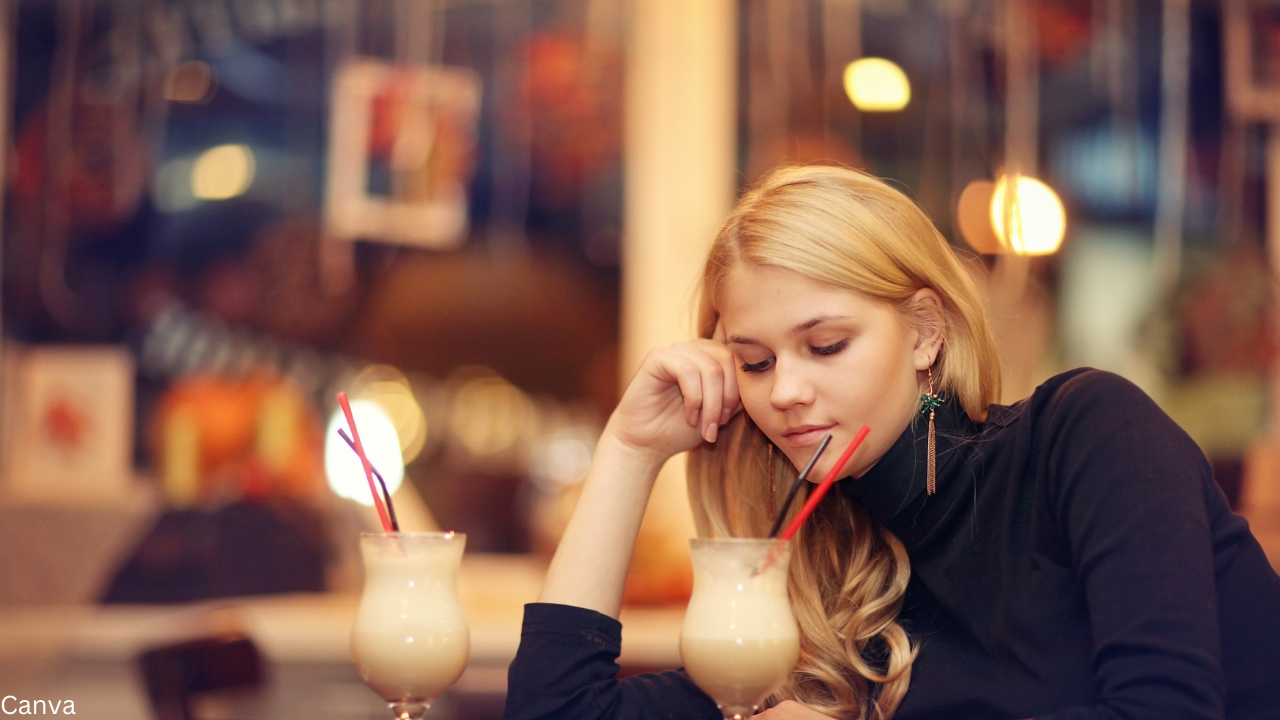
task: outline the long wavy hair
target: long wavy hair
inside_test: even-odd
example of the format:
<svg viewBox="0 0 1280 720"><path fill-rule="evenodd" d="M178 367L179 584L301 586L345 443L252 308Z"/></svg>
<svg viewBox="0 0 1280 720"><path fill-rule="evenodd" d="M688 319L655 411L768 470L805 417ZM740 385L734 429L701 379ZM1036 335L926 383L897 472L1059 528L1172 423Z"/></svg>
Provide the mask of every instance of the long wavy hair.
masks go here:
<svg viewBox="0 0 1280 720"><path fill-rule="evenodd" d="M932 372L939 390L955 396L970 418L981 423L1001 392L997 351L975 284L936 227L912 201L882 181L862 172L831 165L777 168L742 196L712 243L702 278L698 320L700 337L712 337L717 323L719 294L730 271L743 264L778 266L894 306L906 322L919 322L909 300L918 289L930 287L941 297L943 343ZM861 507L837 492L828 496L796 535L788 586L801 634L801 659L789 680L769 702L793 699L837 717L882 720L892 717L906 692L916 649L897 619L910 574L908 555L899 540L876 522ZM798 471L744 412L721 430L719 442L702 445L689 454L689 494L700 536L716 537L764 537Z"/></svg>

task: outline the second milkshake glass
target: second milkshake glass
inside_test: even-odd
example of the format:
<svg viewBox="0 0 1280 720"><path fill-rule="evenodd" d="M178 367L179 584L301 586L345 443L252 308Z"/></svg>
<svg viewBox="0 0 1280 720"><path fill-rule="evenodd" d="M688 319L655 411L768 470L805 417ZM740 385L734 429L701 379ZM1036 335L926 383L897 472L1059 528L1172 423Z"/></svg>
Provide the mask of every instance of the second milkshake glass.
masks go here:
<svg viewBox="0 0 1280 720"><path fill-rule="evenodd" d="M694 587L682 628L680 646L685 669L696 684L716 702L726 720L741 720L754 714L762 702L784 682L795 667L799 656L799 634L786 586L790 556L790 541L766 539L695 539L690 541L694 572ZM772 549L772 561L765 565Z"/></svg>
<svg viewBox="0 0 1280 720"><path fill-rule="evenodd" d="M466 539L462 533L385 533L361 535L361 547L365 570L365 583L352 634L352 652L359 676L389 704L396 720L419 720L429 706L460 677L468 661L470 646L469 628L459 601L456 579Z"/></svg>

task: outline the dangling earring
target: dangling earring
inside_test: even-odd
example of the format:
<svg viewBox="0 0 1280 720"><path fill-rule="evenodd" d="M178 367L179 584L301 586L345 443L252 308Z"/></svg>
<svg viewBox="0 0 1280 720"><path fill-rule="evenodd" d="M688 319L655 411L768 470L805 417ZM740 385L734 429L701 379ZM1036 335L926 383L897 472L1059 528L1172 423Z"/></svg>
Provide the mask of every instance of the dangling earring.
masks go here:
<svg viewBox="0 0 1280 720"><path fill-rule="evenodd" d="M927 394L921 394L920 401L922 414L928 414L927 482L926 488L928 496L936 493L936 453L935 430L935 416L937 407L941 405L943 401L935 392L932 376L931 366L928 370L928 377L929 389Z"/></svg>

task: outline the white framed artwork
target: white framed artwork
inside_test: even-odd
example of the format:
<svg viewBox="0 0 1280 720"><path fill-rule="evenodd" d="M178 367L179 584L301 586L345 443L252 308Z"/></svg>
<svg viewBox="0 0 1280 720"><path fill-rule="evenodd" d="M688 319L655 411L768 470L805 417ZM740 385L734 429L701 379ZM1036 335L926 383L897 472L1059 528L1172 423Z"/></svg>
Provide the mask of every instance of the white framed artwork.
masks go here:
<svg viewBox="0 0 1280 720"><path fill-rule="evenodd" d="M1225 0L1223 7L1223 43L1227 104L1233 116L1242 122L1280 122L1280 0Z"/></svg>
<svg viewBox="0 0 1280 720"><path fill-rule="evenodd" d="M9 345L4 352L4 474L0 489L9 501L47 501L78 504L112 502L128 499L134 490L133 451L134 423L134 360L128 349L117 346L15 346Z"/></svg>
<svg viewBox="0 0 1280 720"><path fill-rule="evenodd" d="M332 89L325 208L325 229L329 238L378 241L439 249L455 248L464 240L468 225L467 183L470 176L481 97L480 77L468 69L397 64L363 57L343 63L336 71Z"/></svg>

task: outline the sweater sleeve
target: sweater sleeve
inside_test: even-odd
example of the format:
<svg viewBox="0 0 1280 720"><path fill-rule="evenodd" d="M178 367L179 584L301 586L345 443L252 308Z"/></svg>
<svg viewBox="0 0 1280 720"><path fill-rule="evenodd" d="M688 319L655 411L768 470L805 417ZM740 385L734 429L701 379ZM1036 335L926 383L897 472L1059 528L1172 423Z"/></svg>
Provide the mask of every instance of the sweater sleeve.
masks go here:
<svg viewBox="0 0 1280 720"><path fill-rule="evenodd" d="M575 720L721 720L715 704L680 670L617 679L621 639L621 623L596 611L565 605L540 603L526 605L521 641L509 671L504 720L547 720L571 718Z"/></svg>
<svg viewBox="0 0 1280 720"><path fill-rule="evenodd" d="M1221 670L1217 602L1211 529L1204 497L1205 482L1212 482L1209 466L1195 443L1139 389L1115 375L1087 372L1064 385L1042 419L1047 423L1046 473L1050 503L1085 594L1093 641L1094 704L1044 715L1042 720L1221 720L1224 715L1225 682Z"/></svg>

